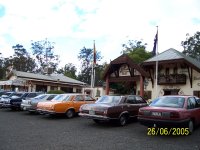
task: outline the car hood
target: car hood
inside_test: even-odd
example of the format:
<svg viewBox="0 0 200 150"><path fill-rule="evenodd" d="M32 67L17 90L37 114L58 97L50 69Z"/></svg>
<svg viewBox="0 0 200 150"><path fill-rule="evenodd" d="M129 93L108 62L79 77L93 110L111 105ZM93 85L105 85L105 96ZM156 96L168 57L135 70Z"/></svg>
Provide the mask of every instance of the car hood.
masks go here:
<svg viewBox="0 0 200 150"><path fill-rule="evenodd" d="M92 110L101 111L102 109L102 111L107 109L115 105L116 104L110 103L95 103L93 104L86 104L82 106L82 109L85 110Z"/></svg>
<svg viewBox="0 0 200 150"><path fill-rule="evenodd" d="M140 110L151 111L157 111L162 112L160 111L164 112L175 111L183 110L185 108L180 108L166 107L160 107L150 106L146 106L148 107L144 107L140 108Z"/></svg>

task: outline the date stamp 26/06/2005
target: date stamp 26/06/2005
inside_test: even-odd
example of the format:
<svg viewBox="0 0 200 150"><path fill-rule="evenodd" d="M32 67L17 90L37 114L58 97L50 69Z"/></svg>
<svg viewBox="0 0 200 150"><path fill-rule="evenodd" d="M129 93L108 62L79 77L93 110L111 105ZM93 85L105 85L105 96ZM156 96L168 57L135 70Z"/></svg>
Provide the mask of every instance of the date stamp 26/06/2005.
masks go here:
<svg viewBox="0 0 200 150"><path fill-rule="evenodd" d="M147 133L147 135L151 136L162 135L166 136L169 135L179 136L182 135L189 135L190 131L189 133L189 128L159 128L151 127L153 128L148 128Z"/></svg>

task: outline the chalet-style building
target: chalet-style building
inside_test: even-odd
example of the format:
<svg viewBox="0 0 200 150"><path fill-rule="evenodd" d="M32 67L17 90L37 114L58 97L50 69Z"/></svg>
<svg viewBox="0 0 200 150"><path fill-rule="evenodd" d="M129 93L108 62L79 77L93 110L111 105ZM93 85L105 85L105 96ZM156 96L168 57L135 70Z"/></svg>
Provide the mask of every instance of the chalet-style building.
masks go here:
<svg viewBox="0 0 200 150"><path fill-rule="evenodd" d="M110 90L110 83L115 82L120 82L122 83L129 88L130 88L130 93L134 94L138 93L139 95L144 96L144 79L149 77L149 74L139 65L135 63L134 63L132 59L126 55L125 56L124 54L115 59L116 60L111 61L109 65L104 73L104 80L106 80L106 94L109 94Z"/></svg>
<svg viewBox="0 0 200 150"><path fill-rule="evenodd" d="M171 48L145 61L140 64L137 64L126 55L122 55L114 60L111 61L104 74L104 79L106 82L106 94L109 94L109 87L110 83L115 82L123 82L125 86L129 86L135 91L132 93L140 95L149 99L153 99L159 96L166 95L193 95L200 96L200 63L194 59L176 50ZM157 75L155 74L157 69ZM126 94L131 94L130 92Z"/></svg>
<svg viewBox="0 0 200 150"><path fill-rule="evenodd" d="M193 95L200 96L200 62L199 62L192 58L183 54L183 53L171 48L163 52L158 55L151 58L143 62L141 66L143 67L145 71L149 73L149 78L146 78L145 83L145 89L147 92L151 92L153 98L164 95ZM156 85L156 62L157 64L157 84L157 88Z"/></svg>
<svg viewBox="0 0 200 150"><path fill-rule="evenodd" d="M13 70L7 74L8 81L0 81L0 85L2 86L4 90L23 91L36 92L34 91L40 92L38 91L47 92L51 90L61 90L67 93L82 93L82 89L86 84L77 80L61 75L57 74L45 74L47 75L32 73L19 71Z"/></svg>

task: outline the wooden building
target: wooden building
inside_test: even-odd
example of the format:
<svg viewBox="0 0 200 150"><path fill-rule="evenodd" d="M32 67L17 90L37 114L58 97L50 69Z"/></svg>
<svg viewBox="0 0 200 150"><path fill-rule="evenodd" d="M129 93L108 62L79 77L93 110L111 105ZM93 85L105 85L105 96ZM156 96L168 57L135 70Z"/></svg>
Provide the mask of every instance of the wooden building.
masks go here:
<svg viewBox="0 0 200 150"><path fill-rule="evenodd" d="M47 92L51 90L62 90L67 93L82 93L82 89L86 84L77 80L61 75L57 74L47 74L47 75L32 73L19 71L13 70L7 74L8 81L0 81L0 85L2 86L4 90L21 91L26 91L33 92L37 91L37 92L41 91L43 92Z"/></svg>
<svg viewBox="0 0 200 150"><path fill-rule="evenodd" d="M109 94L109 87L110 83L115 82L122 82L126 85L128 85L134 89L134 93L140 95L149 99L153 99L159 96L166 95L195 95L200 97L200 63L194 59L176 50L171 48L163 52L158 55L151 58L139 64L134 63L134 60L130 59L127 55L122 55L114 60L111 61L104 74L104 79L106 82L106 94ZM156 62L158 67L156 68ZM158 71L156 76L156 70ZM126 94L131 94L130 92Z"/></svg>

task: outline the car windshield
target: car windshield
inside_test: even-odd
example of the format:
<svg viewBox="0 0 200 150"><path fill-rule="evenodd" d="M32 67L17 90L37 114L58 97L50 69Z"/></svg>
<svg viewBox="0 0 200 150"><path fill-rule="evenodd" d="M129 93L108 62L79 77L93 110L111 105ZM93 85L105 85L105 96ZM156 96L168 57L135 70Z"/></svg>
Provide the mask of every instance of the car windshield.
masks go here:
<svg viewBox="0 0 200 150"><path fill-rule="evenodd" d="M53 99L53 100L58 101L68 101L70 99L70 95L58 95L54 98Z"/></svg>
<svg viewBox="0 0 200 150"><path fill-rule="evenodd" d="M99 98L96 102L97 103L116 103L116 104L120 102L121 97L119 96L103 96Z"/></svg>
<svg viewBox="0 0 200 150"><path fill-rule="evenodd" d="M161 107L168 107L179 108L183 108L185 100L185 98L183 97L162 97L154 99L150 105L150 106Z"/></svg>
<svg viewBox="0 0 200 150"><path fill-rule="evenodd" d="M12 95L12 98L20 97L25 93L16 93Z"/></svg>
<svg viewBox="0 0 200 150"><path fill-rule="evenodd" d="M14 93L10 92L6 92L8 93L4 93L3 95L9 96Z"/></svg>
<svg viewBox="0 0 200 150"><path fill-rule="evenodd" d="M39 96L34 97L34 99L42 99L48 95L37 95Z"/></svg>

